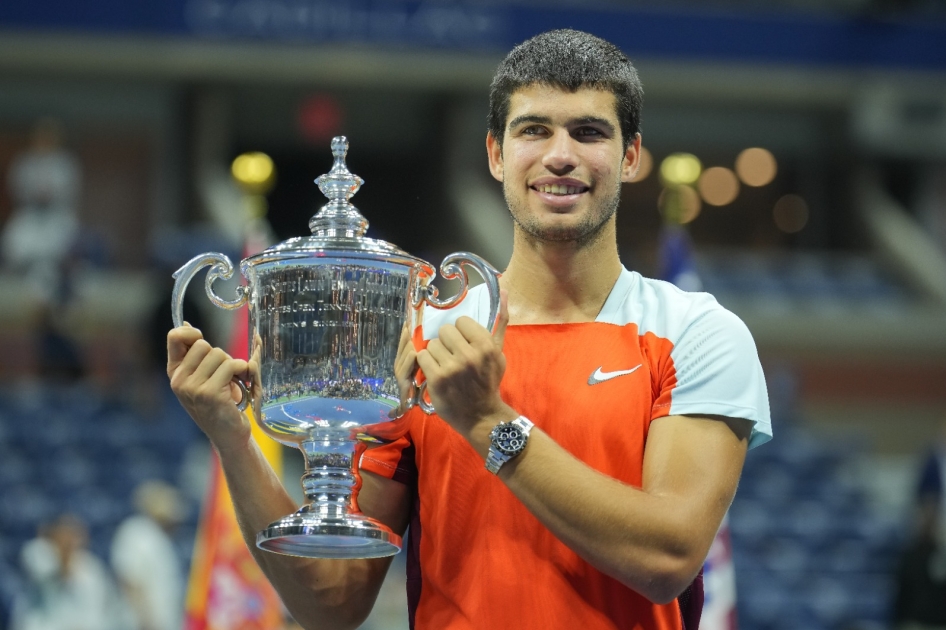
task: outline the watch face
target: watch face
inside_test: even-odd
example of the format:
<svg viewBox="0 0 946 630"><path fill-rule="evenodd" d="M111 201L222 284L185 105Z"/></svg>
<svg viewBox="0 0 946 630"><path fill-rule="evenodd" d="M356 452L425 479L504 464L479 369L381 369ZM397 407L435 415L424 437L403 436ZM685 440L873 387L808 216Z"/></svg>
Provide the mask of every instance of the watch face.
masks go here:
<svg viewBox="0 0 946 630"><path fill-rule="evenodd" d="M524 449L526 442L526 437L520 428L514 425L506 424L495 427L491 437L493 443L499 451L507 455L516 455Z"/></svg>

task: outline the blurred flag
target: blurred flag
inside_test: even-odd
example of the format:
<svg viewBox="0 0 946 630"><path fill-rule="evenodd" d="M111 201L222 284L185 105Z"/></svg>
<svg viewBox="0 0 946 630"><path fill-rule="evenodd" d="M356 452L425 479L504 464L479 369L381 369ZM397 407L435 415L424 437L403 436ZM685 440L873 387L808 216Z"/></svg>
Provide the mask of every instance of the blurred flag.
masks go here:
<svg viewBox="0 0 946 630"><path fill-rule="evenodd" d="M697 291L702 290L702 282L696 270L691 240L685 226L666 222L660 232L658 244L659 250L659 273L660 279L673 283L684 291Z"/></svg>
<svg viewBox="0 0 946 630"><path fill-rule="evenodd" d="M211 473L196 540L186 601L184 630L278 630L284 627L283 607L280 599L252 557L240 533L231 499L217 455L212 451ZM248 317L246 308L237 311L229 353L235 357L248 358ZM252 409L248 406L253 435L265 456L275 470L281 471L281 446L263 433L252 416Z"/></svg>
<svg viewBox="0 0 946 630"><path fill-rule="evenodd" d="M704 565L704 606L700 626L700 630L737 630L738 625L737 620L735 572L732 557L731 541L727 514L711 547Z"/></svg>

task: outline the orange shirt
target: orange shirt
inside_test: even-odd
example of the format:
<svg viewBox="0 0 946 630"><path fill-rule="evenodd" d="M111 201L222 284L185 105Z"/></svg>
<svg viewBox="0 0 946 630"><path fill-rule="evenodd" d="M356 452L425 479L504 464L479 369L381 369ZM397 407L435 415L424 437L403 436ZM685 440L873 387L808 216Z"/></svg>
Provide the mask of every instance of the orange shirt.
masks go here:
<svg viewBox="0 0 946 630"><path fill-rule="evenodd" d="M466 630L496 628L548 630L560 628L603 629L682 629L680 604L657 605L594 568L551 534L496 477L486 470L481 456L439 417L413 409L409 434L397 442L364 452L361 468L417 485L408 545L408 590L412 627L421 630ZM500 388L503 400L542 429L576 457L601 473L640 488L644 450L651 420L670 414L678 376L673 357L674 340L643 330L639 320L617 325L608 320L608 304L598 321L578 324L509 326L505 338L506 372ZM626 271L622 278L633 285L647 280ZM753 420L768 422L767 409Z"/></svg>

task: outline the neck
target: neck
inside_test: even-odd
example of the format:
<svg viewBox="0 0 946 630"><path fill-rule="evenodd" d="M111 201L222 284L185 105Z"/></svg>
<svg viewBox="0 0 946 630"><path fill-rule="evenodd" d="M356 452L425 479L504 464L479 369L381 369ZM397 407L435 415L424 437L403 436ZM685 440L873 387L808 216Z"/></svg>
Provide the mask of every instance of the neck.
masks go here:
<svg viewBox="0 0 946 630"><path fill-rule="evenodd" d="M515 230L513 255L502 279L502 287L508 291L510 324L578 323L592 321L596 318L622 270L616 246L614 222L612 219L590 242L542 242L526 234L517 226Z"/></svg>

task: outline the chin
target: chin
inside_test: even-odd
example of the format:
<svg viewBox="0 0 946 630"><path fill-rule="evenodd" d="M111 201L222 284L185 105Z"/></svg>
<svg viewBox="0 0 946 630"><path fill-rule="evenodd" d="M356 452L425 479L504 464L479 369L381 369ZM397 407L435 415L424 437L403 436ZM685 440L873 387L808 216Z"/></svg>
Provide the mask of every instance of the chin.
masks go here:
<svg viewBox="0 0 946 630"><path fill-rule="evenodd" d="M520 223L520 227L532 238L538 241L549 243L577 243L582 244L593 241L602 231L603 224L591 226L586 224L574 225L524 225Z"/></svg>
<svg viewBox="0 0 946 630"><path fill-rule="evenodd" d="M595 241L597 237L613 218L617 208L617 201L609 206L579 207L577 204L566 208L532 207L524 200L510 197L507 193L506 201L514 222L529 238L538 242L557 243L576 243L580 245Z"/></svg>

